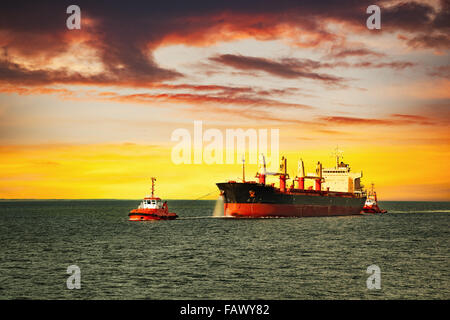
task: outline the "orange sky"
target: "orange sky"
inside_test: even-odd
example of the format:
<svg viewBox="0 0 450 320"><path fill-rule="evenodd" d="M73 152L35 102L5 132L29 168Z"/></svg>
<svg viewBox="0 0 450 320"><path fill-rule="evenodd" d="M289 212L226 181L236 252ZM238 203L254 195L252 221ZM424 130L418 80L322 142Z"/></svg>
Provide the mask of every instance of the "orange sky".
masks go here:
<svg viewBox="0 0 450 320"><path fill-rule="evenodd" d="M211 192L205 199L215 199L218 193L215 187L215 182L240 179L242 174L241 165L174 165L170 160L170 148L131 144L111 145L88 145L9 146L0 148L2 156L0 163L2 185L0 189L3 198L59 198L63 199L72 198L80 199L95 198L138 199L149 193L150 177L157 176L157 193L168 199L195 199ZM350 147L346 149L344 160L350 163L353 171L363 171L363 180L367 187L371 182L375 183L381 200L447 200L449 196L448 183L450 176L445 159L450 156L450 148L443 149L439 146L377 146L371 145L366 147ZM297 160L301 156L305 163L306 171L313 172L318 158L324 162L325 167L334 165L334 161L329 150L314 147L296 152L284 152L288 159L288 173L295 177ZM246 165L247 180L253 180L257 169L257 165Z"/></svg>
<svg viewBox="0 0 450 320"><path fill-rule="evenodd" d="M367 186L374 182L381 200L450 200L449 153L450 96L449 55L450 31L445 23L449 10L447 1L375 1L381 6L382 30L368 30L365 25L365 8L374 1L341 1L324 1L319 4L315 1L271 1L248 7L238 0L202 6L164 3L156 8L150 2L124 8L123 4L79 3L84 17L81 30L68 30L65 26L66 12L56 5L37 7L30 3L5 8L0 14L0 137L0 198L37 198L41 199L96 198L137 199L149 192L151 176L156 176L159 196L172 199L195 199L208 193L211 200L217 196L215 182L239 178L241 165L174 164L171 160L171 133L179 127L193 132L194 120L202 120L206 129L219 129L224 135L226 129L280 129L280 155L286 155L293 173L298 158L302 157L310 171L318 160L323 161L325 167L333 165L332 151L338 145L353 170L364 172L363 183ZM253 178L257 165L249 165L247 171Z"/></svg>

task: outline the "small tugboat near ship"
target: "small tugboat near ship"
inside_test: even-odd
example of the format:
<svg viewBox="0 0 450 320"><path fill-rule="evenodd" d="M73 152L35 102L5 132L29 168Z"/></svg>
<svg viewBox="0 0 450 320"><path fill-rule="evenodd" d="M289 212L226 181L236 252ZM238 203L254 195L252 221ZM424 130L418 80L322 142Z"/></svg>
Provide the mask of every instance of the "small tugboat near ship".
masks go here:
<svg viewBox="0 0 450 320"><path fill-rule="evenodd" d="M377 195L375 191L374 190L374 185L372 182L371 190L368 194L367 197L363 210L364 213L387 213L387 210L380 209L377 202Z"/></svg>
<svg viewBox="0 0 450 320"><path fill-rule="evenodd" d="M156 178L152 178L152 192L150 197L145 197L137 209L130 210L129 216L129 221L134 221L157 220L172 220L178 217L175 213L170 213L168 208L167 201L163 202L161 198L154 196L155 184Z"/></svg>

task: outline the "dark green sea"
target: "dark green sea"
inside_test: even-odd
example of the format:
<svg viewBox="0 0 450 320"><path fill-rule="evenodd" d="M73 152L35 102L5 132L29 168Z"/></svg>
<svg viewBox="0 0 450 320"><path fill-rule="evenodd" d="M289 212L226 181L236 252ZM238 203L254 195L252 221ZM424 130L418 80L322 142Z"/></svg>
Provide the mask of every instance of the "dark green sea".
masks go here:
<svg viewBox="0 0 450 320"><path fill-rule="evenodd" d="M68 200L64 201L0 201L0 299L450 299L449 240L450 202L381 202L380 207L389 210L389 214L368 216L268 219L233 219L212 217L215 201L169 201L169 208L180 216L179 220L168 221L128 222L127 212L138 205L140 201L110 200ZM367 267L374 264L381 268L381 290L367 290ZM81 269L81 290L66 288L67 268L75 264Z"/></svg>

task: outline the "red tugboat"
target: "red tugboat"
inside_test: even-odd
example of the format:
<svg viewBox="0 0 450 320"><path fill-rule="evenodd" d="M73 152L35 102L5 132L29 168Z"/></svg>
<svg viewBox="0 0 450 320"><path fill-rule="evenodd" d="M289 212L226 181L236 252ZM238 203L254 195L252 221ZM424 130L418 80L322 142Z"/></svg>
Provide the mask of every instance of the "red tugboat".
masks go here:
<svg viewBox="0 0 450 320"><path fill-rule="evenodd" d="M145 197L137 209L131 210L129 214L129 221L134 221L157 220L172 220L178 217L175 213L170 213L166 201L164 202L158 197L154 197L155 184L156 178L152 178L152 190L151 197Z"/></svg>
<svg viewBox="0 0 450 320"><path fill-rule="evenodd" d="M371 191L369 191L363 210L364 213L387 213L387 210L380 209L377 203L377 196L375 191L374 190L374 184L372 183Z"/></svg>

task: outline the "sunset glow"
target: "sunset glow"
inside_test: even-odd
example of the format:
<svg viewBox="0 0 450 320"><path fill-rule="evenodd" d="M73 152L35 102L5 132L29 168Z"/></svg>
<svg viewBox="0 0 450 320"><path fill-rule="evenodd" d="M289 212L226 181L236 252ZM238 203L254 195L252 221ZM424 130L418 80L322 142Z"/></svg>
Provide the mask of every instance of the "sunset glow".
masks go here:
<svg viewBox="0 0 450 320"><path fill-rule="evenodd" d="M216 128L224 132L227 128L280 129L280 155L286 155L293 176L300 156L311 172L319 159L327 167L334 164L331 152L337 146L344 151L344 160L356 171L363 171L363 185L375 184L381 200L450 200L450 174L447 167L450 157L450 58L450 5L448 1L361 1L279 2L246 4L231 1L224 4L184 3L174 6L166 2L151 6L153 2L122 8L123 4L78 1L82 14L82 30L67 30L66 4L40 5L32 3L19 4L0 11L0 198L67 199L137 199L149 193L151 176L157 176L158 192L168 199L216 199L218 194L215 182L237 179L241 174L241 165L174 164L171 160L171 133L178 128L193 130L194 120L202 120L206 128ZM382 30L368 30L365 23L367 6L375 3L381 7ZM253 179L258 166L247 165L248 179Z"/></svg>

